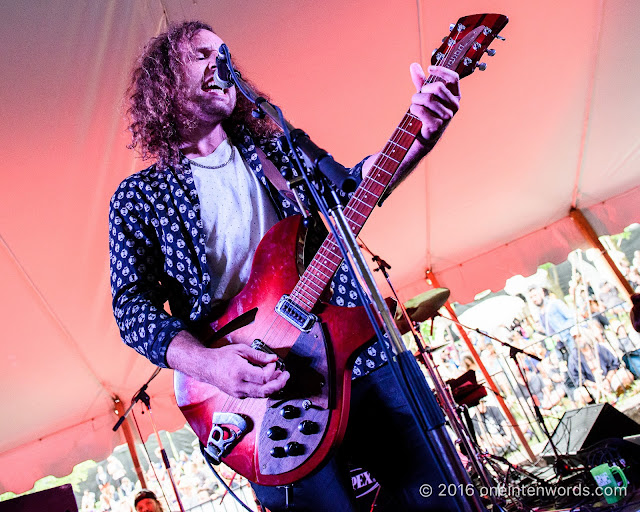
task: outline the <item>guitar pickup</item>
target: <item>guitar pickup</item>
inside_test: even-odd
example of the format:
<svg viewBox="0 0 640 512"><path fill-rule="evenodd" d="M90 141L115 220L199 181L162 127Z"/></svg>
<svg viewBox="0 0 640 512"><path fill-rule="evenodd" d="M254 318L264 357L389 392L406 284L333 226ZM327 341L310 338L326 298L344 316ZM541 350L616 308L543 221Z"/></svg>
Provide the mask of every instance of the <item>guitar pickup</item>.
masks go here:
<svg viewBox="0 0 640 512"><path fill-rule="evenodd" d="M275 308L276 313L280 315L290 323L303 332L309 332L314 324L318 319L316 316L306 311L292 301L288 295L283 295L279 301Z"/></svg>
<svg viewBox="0 0 640 512"><path fill-rule="evenodd" d="M275 351L274 351L265 343L261 339L256 339L251 343L251 348L270 354L277 355ZM285 365L283 360L278 356L278 359L275 361L276 365L276 369L281 371L285 371Z"/></svg>

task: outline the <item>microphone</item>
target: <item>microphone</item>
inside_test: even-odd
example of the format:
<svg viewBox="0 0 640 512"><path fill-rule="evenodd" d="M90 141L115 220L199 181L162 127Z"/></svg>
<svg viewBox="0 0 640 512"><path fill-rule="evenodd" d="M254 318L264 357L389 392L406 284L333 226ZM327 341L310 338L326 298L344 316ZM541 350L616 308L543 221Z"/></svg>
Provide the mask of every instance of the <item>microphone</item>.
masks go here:
<svg viewBox="0 0 640 512"><path fill-rule="evenodd" d="M224 43L218 50L218 55L216 58L216 69L213 76L214 84L222 89L227 89L233 86L234 82L232 81L227 58L228 48Z"/></svg>

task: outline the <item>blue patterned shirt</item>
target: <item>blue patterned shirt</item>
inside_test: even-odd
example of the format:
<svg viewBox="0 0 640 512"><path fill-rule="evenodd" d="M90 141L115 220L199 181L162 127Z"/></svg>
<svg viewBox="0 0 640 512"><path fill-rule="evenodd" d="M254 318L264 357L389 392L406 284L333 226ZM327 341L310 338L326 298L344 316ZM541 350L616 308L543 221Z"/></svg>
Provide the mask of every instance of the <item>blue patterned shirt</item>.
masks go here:
<svg viewBox="0 0 640 512"><path fill-rule="evenodd" d="M200 215L200 205L188 160L184 159L182 166L160 170L154 165L123 180L111 199L109 219L110 275L115 319L125 343L160 367L167 367L166 354L169 343L177 333L183 330L192 331L211 316L216 304L210 294L211 275L206 261L205 246L206 237ZM296 206L269 183L263 172L254 141L247 132L232 139L250 168L266 188L280 219L299 212ZM362 305L344 261L333 277L331 303L340 306L352 307ZM282 137L257 139L259 146L278 170L291 169L290 154ZM365 374L383 364L386 356L377 343L360 353L356 360L353 372L354 378ZM360 181L363 161L348 171ZM171 313L165 312L164 305L168 301ZM349 199L342 195L344 203Z"/></svg>

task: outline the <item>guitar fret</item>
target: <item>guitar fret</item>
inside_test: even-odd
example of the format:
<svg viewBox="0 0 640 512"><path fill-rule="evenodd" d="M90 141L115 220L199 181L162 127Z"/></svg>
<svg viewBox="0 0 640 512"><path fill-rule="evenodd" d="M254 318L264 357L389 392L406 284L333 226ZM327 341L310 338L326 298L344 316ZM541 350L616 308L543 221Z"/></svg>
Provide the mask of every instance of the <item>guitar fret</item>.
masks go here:
<svg viewBox="0 0 640 512"><path fill-rule="evenodd" d="M398 164L402 163L401 162L395 159L389 155L385 154L387 153L382 153L381 156L385 156L384 157L389 159Z"/></svg>
<svg viewBox="0 0 640 512"><path fill-rule="evenodd" d="M331 251L331 253L335 256L339 252L339 248L336 242L333 237L327 239L327 249Z"/></svg>
<svg viewBox="0 0 640 512"><path fill-rule="evenodd" d="M298 290L298 286L296 286L290 295L290 298L300 306L306 306L307 313L308 311L309 313L315 304L316 300L310 301L300 294Z"/></svg>
<svg viewBox="0 0 640 512"><path fill-rule="evenodd" d="M408 131L404 130L402 132L404 133L398 133L398 138L395 140L398 142L402 142L404 148L404 144L408 144L407 145L406 149L408 150L412 143L415 139L415 135Z"/></svg>
<svg viewBox="0 0 640 512"><path fill-rule="evenodd" d="M398 143L391 140L389 140L389 143L394 144L396 146L400 147L403 151L407 151L409 149L403 146Z"/></svg>
<svg viewBox="0 0 640 512"><path fill-rule="evenodd" d="M330 271L330 274L328 275L323 272L322 273L329 279L331 278L332 274L335 269L331 269L331 267L322 262L319 261L318 263L320 264L328 270Z"/></svg>
<svg viewBox="0 0 640 512"><path fill-rule="evenodd" d="M324 276L326 277L324 278L330 279L332 275L324 273L322 270L316 267L314 267L315 270L320 273ZM325 265L322 265L326 268L328 269L330 268Z"/></svg>
<svg viewBox="0 0 640 512"><path fill-rule="evenodd" d="M313 299L315 294L311 293L310 292L307 288L305 283L301 283L300 289L299 292L302 297L307 298L310 300Z"/></svg>
<svg viewBox="0 0 640 512"><path fill-rule="evenodd" d="M360 224L355 221L350 219L349 221L350 227L350 228L354 233L358 233L361 228L362 228L363 224ZM356 228L358 229L353 229Z"/></svg>
<svg viewBox="0 0 640 512"><path fill-rule="evenodd" d="M376 174L380 177L384 179L384 177L379 175L383 174L390 178L393 174L393 168L391 171L387 169L380 165L377 165L378 160L385 158L392 160L395 160L383 153L382 152L376 161L372 166L372 169L376 169L380 172L376 173L372 170L367 176L367 180L371 176ZM396 167L392 164L391 165L392 167Z"/></svg>
<svg viewBox="0 0 640 512"><path fill-rule="evenodd" d="M372 210L375 205L375 203L372 205L368 204L367 202L360 198L355 195L352 198L365 205Z"/></svg>
<svg viewBox="0 0 640 512"><path fill-rule="evenodd" d="M319 279L315 274L314 276L313 272L309 274L309 278L308 282L309 286L313 287L315 293L321 293L324 288L324 287L321 280L319 285L314 282L313 280L314 278L319 280Z"/></svg>
<svg viewBox="0 0 640 512"><path fill-rule="evenodd" d="M367 217L367 215L357 210L353 209L349 209L349 213L353 212L353 213L358 215L364 218L365 220ZM347 210L345 210L345 214L347 217Z"/></svg>
<svg viewBox="0 0 640 512"><path fill-rule="evenodd" d="M312 272L309 276L314 287L316 288L318 293L321 294L324 289L326 285L319 276L316 275ZM317 280L320 284L316 284L313 280L313 279Z"/></svg>
<svg viewBox="0 0 640 512"><path fill-rule="evenodd" d="M372 165L372 169L375 169L379 171L378 173L378 177L384 179L385 177L381 175L384 174L388 177L392 177L392 173L380 165L379 166L376 162ZM371 174L367 176L367 180L372 179L374 178L370 177L374 174L373 173L369 173Z"/></svg>
<svg viewBox="0 0 640 512"><path fill-rule="evenodd" d="M376 180L372 177L370 177L368 176L367 178L372 181L384 187L386 185ZM374 164L374 168L375 167L379 169L380 169L380 167Z"/></svg>
<svg viewBox="0 0 640 512"><path fill-rule="evenodd" d="M322 248L325 264L325 266L327 262L331 264L336 264L335 258L339 259L338 255L330 248L331 244L335 246L332 235L329 235L325 241Z"/></svg>

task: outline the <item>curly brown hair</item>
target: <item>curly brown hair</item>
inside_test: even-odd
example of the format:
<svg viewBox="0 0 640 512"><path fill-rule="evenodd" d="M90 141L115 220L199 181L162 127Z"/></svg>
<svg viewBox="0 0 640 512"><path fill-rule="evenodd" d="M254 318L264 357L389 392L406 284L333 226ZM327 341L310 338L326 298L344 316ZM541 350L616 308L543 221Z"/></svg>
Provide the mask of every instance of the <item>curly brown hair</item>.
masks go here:
<svg viewBox="0 0 640 512"><path fill-rule="evenodd" d="M147 44L133 69L129 86L127 90L129 129L132 135L132 141L127 147L131 149L136 149L144 160L155 159L159 167L178 166L181 160L179 128L189 128L193 121L182 114L180 107L180 96L183 92L182 83L182 64L185 57L184 43L188 42L198 30L214 31L210 25L199 21L187 21L176 25L169 26L168 30L154 38ZM254 104L239 93L236 105L230 117L223 121L223 127L228 135L233 136L244 128L257 137L274 135L278 130L277 126L268 118L261 119L253 117ZM264 94L258 94L266 98Z"/></svg>

